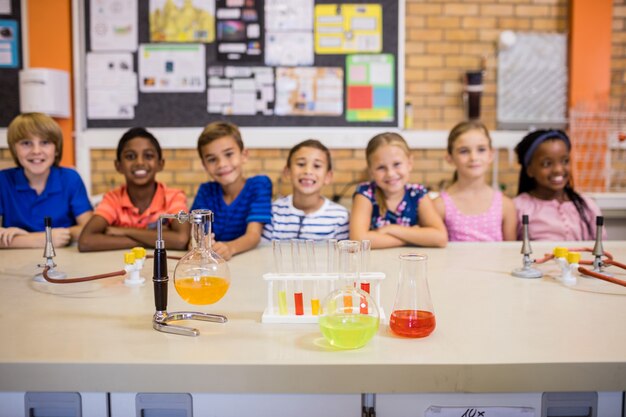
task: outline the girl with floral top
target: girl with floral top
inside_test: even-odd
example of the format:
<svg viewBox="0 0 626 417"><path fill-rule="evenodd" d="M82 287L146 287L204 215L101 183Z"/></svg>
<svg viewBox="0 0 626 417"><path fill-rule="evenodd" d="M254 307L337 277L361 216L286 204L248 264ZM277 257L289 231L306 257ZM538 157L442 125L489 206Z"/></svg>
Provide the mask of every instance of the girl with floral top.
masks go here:
<svg viewBox="0 0 626 417"><path fill-rule="evenodd" d="M447 232L443 222L436 212L432 202L427 196L427 189L422 185L409 183L409 178L413 163L407 143L401 136L395 133L387 132L376 136L369 141L366 150L366 155L369 173L373 181L360 184L354 194L350 225L350 239L359 240L370 240L373 248L385 248L409 245L439 247L445 247L447 243Z"/></svg>

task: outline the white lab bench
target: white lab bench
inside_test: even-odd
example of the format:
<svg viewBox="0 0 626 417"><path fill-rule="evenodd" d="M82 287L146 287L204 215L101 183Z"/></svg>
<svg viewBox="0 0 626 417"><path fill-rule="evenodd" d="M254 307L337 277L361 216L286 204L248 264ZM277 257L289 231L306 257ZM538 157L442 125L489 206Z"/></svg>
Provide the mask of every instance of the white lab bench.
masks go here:
<svg viewBox="0 0 626 417"><path fill-rule="evenodd" d="M554 280L556 267L544 264L545 277L534 280L514 278L509 272L521 264L520 243L454 243L444 249L410 248L372 251L371 268L388 274L381 288L382 307L391 312L399 266L397 254L413 251L428 254L429 286L438 324L433 334L421 340L396 337L382 324L377 336L361 349L344 351L328 347L315 324L262 324L260 318L265 305L265 284L260 275L271 270L272 254L268 246L237 256L230 262L232 285L225 297L213 306L191 306L181 301L170 282L169 311L192 310L224 314L230 319L227 324L189 323L202 332L195 338L161 333L152 329L153 299L151 261L143 268L148 284L139 288L128 288L117 278L79 284L55 285L31 280L42 250L0 250L0 319L6 326L0 349L0 417L23 415L25 392L81 392L83 415L99 417L137 415L138 393L177 393L191 397L193 415L222 417L251 414L279 416L360 415L361 393L375 393L377 416L422 416L430 406L451 407L531 407L537 417L542 415L543 394L557 392L598 393L596 415L622 417L626 372L626 288L593 279L571 289ZM57 249L56 264L73 277L123 269L122 251L81 254L74 247ZM623 263L626 258L626 241L606 241L603 247ZM535 256L551 251L556 243L532 242Z"/></svg>

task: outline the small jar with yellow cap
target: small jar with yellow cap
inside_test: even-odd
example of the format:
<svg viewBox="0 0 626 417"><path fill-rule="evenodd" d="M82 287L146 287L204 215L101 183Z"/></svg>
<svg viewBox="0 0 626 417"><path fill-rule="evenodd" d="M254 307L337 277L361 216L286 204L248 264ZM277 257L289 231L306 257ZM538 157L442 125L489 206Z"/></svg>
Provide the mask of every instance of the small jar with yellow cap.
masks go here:
<svg viewBox="0 0 626 417"><path fill-rule="evenodd" d="M124 282L128 286L137 286L142 285L146 280L142 277L140 275L145 259L145 248L134 248L129 252L125 252L124 257L125 269L128 274Z"/></svg>
<svg viewBox="0 0 626 417"><path fill-rule="evenodd" d="M577 282L577 276L579 264L581 256L579 252L568 252L567 256L568 268L563 270L563 275L562 280L565 285L575 285Z"/></svg>

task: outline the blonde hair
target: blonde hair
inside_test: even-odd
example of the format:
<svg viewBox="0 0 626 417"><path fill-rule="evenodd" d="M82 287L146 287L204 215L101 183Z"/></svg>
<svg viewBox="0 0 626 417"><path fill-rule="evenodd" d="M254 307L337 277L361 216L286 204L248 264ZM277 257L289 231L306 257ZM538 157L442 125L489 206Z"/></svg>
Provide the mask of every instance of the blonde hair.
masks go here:
<svg viewBox="0 0 626 417"><path fill-rule="evenodd" d="M202 148L215 140L225 137L232 137L235 141L239 149L243 151L244 146L241 134L238 127L232 123L221 121L213 122L207 125L199 136L197 144L197 150L200 158L203 158L202 152Z"/></svg>
<svg viewBox="0 0 626 417"><path fill-rule="evenodd" d="M403 150L408 159L411 157L409 146L402 136L393 132L384 132L373 137L368 143L366 149L366 158L368 167L371 167L371 156L381 147L387 145L396 146ZM383 192L376 186L374 197L380 208L380 215L384 216L387 210Z"/></svg>
<svg viewBox="0 0 626 417"><path fill-rule="evenodd" d="M452 155L454 144L458 138L464 134L469 131L475 130L479 130L485 135L488 140L488 144L490 149L492 148L492 140L490 136L489 132L485 125L481 122L477 120L472 120L468 121L464 121L459 123L453 127L448 136L447 147L447 151L448 155ZM456 170L454 171L452 183L455 183L458 179L458 174Z"/></svg>
<svg viewBox="0 0 626 417"><path fill-rule="evenodd" d="M8 127L7 136L7 142L13 159L17 166L21 167L17 155L15 147L18 142L33 136L50 141L55 145L55 153L54 166L58 166L61 159L62 153L63 141L61 128L52 118L45 114L41 113L24 113L14 118Z"/></svg>

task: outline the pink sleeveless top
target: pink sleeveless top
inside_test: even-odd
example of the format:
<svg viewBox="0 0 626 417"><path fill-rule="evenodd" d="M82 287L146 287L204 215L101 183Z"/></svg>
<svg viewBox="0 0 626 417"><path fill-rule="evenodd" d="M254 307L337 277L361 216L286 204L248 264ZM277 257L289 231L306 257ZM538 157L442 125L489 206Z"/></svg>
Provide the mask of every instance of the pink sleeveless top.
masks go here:
<svg viewBox="0 0 626 417"><path fill-rule="evenodd" d="M449 195L442 191L440 195L444 203L445 209L445 216L444 221L448 231L449 241L503 241L502 228L502 193L499 191L495 191L491 206L486 212L475 215L466 215L460 212Z"/></svg>

